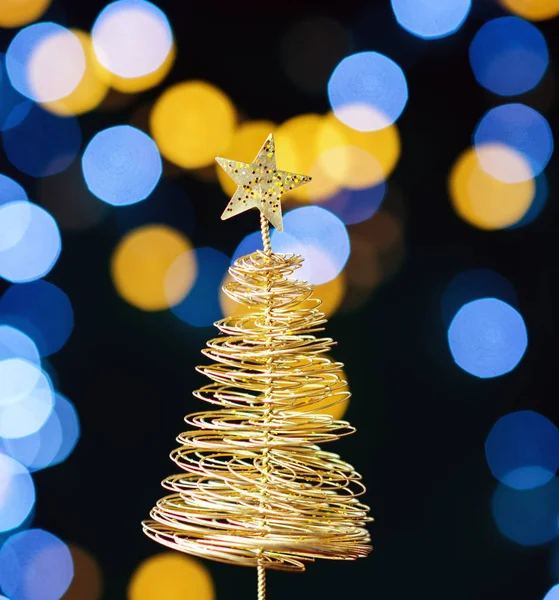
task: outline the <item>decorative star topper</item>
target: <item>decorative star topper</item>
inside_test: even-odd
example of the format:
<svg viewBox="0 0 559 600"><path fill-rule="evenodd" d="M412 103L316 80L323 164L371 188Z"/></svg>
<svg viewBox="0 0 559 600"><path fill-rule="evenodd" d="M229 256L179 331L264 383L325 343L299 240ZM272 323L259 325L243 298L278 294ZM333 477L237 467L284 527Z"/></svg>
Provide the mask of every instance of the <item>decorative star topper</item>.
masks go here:
<svg viewBox="0 0 559 600"><path fill-rule="evenodd" d="M224 220L232 217L253 207L257 207L279 232L283 230L281 203L281 195L311 181L311 177L278 170L276 166L275 146L273 134L270 134L252 163L248 163L217 157L216 161L230 176L238 186L236 191L227 206L221 217Z"/></svg>

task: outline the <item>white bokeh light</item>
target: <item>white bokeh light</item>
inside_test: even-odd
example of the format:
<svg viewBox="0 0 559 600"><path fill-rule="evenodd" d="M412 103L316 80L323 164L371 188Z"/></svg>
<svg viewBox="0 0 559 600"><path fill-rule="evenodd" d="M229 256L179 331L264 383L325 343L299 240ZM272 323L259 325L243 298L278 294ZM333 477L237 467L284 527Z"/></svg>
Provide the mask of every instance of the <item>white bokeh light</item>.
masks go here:
<svg viewBox="0 0 559 600"><path fill-rule="evenodd" d="M111 72L123 78L134 78L144 76L157 70L164 62L172 48L173 38L169 22L164 13L156 6L143 0L119 0L108 5L99 15L92 29L92 36L94 51L100 63Z"/></svg>

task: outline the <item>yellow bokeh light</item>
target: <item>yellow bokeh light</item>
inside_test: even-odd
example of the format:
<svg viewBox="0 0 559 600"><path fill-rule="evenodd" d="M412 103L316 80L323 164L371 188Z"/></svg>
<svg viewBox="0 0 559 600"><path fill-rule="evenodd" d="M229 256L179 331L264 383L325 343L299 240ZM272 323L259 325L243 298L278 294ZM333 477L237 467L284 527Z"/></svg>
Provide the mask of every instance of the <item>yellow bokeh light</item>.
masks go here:
<svg viewBox="0 0 559 600"><path fill-rule="evenodd" d="M309 175L313 166L322 150L318 145L319 135L323 125L323 116L316 114L304 114L292 118L280 125L275 134L275 139L277 150L277 165L279 169L305 175ZM339 189L339 185L332 179L328 177L315 177L310 183L289 193L290 198L307 201L315 197L327 198L335 194Z"/></svg>
<svg viewBox="0 0 559 600"><path fill-rule="evenodd" d="M100 600L103 592L103 583L101 570L97 562L87 551L80 547L70 544L69 549L71 554L74 567L74 575L70 586L64 595L62 600Z"/></svg>
<svg viewBox="0 0 559 600"><path fill-rule="evenodd" d="M114 251L111 261L111 273L114 284L120 296L132 305L146 311L154 311L163 310L181 302L193 285L197 274L197 269L192 245L184 235L170 227L162 225L146 225L130 232L124 236Z"/></svg>
<svg viewBox="0 0 559 600"><path fill-rule="evenodd" d="M248 121L241 124L235 131L234 136L229 146L224 152L224 157L247 162L252 162L257 154L268 135L275 132L276 125L269 121ZM217 175L220 184L227 196L231 196L235 193L237 186L231 177L220 167L216 163Z"/></svg>
<svg viewBox="0 0 559 600"><path fill-rule="evenodd" d="M326 158L322 158L323 163L319 162L315 166L321 172L329 172L331 177L336 181L343 183L344 187L361 188L375 185L388 178L394 169L400 156L401 150L400 136L396 125L391 125L378 131L362 132L353 129L340 122L331 111L324 118L318 136L317 144L320 150L319 156L325 153Z"/></svg>
<svg viewBox="0 0 559 600"><path fill-rule="evenodd" d="M526 19L533 20L543 20L550 19L559 15L559 0L500 0L500 4L515 14Z"/></svg>
<svg viewBox="0 0 559 600"><path fill-rule="evenodd" d="M141 564L132 576L128 589L128 600L214 600L215 596L214 588L211 576L206 567L198 560L178 554L165 553L151 557Z"/></svg>
<svg viewBox="0 0 559 600"><path fill-rule="evenodd" d="M42 103L43 108L51 112L63 116L83 114L96 108L105 98L109 90L109 86L107 82L113 76L99 64L95 56L90 36L84 31L72 29L72 33L77 37L84 51L85 59L85 71L77 87L67 96L55 101Z"/></svg>
<svg viewBox="0 0 559 600"><path fill-rule="evenodd" d="M233 139L236 121L236 112L231 100L217 87L202 81L191 81L177 84L166 90L155 103L150 118L151 133L161 152L168 160L184 168L191 169L199 168L212 164L216 156L223 155Z"/></svg>
<svg viewBox="0 0 559 600"><path fill-rule="evenodd" d="M110 83L113 88L120 92L129 94L136 93L150 89L160 84L169 73L174 64L176 57L176 47L174 43L164 62L154 71L142 76L133 78L126 78L110 73Z"/></svg>
<svg viewBox="0 0 559 600"><path fill-rule="evenodd" d="M19 27L37 20L47 9L50 5L52 0L0 0L0 27Z"/></svg>
<svg viewBox="0 0 559 600"><path fill-rule="evenodd" d="M458 215L470 224L482 229L489 230L506 228L518 222L527 212L535 196L535 184L533 179L512 183L508 183L495 179L484 170L480 164L478 154L482 149L469 148L458 159L453 166L449 179L449 190L452 203Z"/></svg>

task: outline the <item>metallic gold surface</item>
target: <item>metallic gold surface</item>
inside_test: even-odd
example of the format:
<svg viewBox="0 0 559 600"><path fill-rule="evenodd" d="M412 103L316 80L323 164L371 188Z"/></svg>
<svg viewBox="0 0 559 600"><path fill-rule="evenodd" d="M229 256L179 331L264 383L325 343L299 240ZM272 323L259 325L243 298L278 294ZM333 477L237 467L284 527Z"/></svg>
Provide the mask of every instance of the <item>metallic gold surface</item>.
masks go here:
<svg viewBox="0 0 559 600"><path fill-rule="evenodd" d="M283 230L281 205L281 195L286 193L311 181L311 177L277 170L276 163L275 145L273 135L270 134L252 163L247 163L218 157L215 161L228 173L238 186L236 191L222 215L222 219L228 219L253 207L257 207L279 232Z"/></svg>
<svg viewBox="0 0 559 600"><path fill-rule="evenodd" d="M310 284L292 277L303 261L302 256L272 253L267 215L262 210L261 225L264 250L237 259L229 271L233 280L223 287L227 296L249 308L249 312L225 318L215 323L222 335L209 341L203 353L212 363L196 368L212 381L194 392L194 396L216 407L184 417L190 429L177 437L180 446L170 454L182 473L166 478L161 485L170 492L151 510L151 519L143 522L144 532L159 543L176 550L230 564L258 567L258 600L265 600L265 569L300 571L314 558L349 560L367 556L371 549L367 528L369 508L359 501L365 490L359 474L336 454L322 450L319 445L336 440L355 431L348 423L314 411L323 409L328 398L336 396L335 404L350 396L340 375L343 365L326 357L335 341L326 337L317 337L326 321Z"/></svg>

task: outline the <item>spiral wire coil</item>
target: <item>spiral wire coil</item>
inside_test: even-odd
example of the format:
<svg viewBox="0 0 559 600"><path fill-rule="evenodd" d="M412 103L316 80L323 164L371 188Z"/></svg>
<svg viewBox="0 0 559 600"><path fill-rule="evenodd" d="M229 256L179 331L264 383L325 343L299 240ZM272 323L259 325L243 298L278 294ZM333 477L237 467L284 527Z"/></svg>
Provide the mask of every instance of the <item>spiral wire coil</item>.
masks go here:
<svg viewBox="0 0 559 600"><path fill-rule="evenodd" d="M224 286L225 294L248 308L247 312L219 320L216 325L222 335L209 341L203 353L213 364L196 368L212 381L193 393L195 397L220 408L190 414L184 419L191 428L176 438L181 445L170 454L182 473L166 478L161 485L171 493L157 502L142 530L155 541L175 550L226 563L258 567L259 587L264 587L265 569L303 571L306 563L317 558L349 560L366 556L372 550L367 529L369 507L359 501L365 489L358 472L336 454L320 449L319 444L331 442L356 431L349 423L318 412L332 396L334 404L350 396L340 375L343 365L325 356L334 344L333 339L315 337L326 322L319 300L312 297L313 285L291 278L304 259L297 255L274 254L265 244L265 249L237 259L229 271L233 280Z"/></svg>

